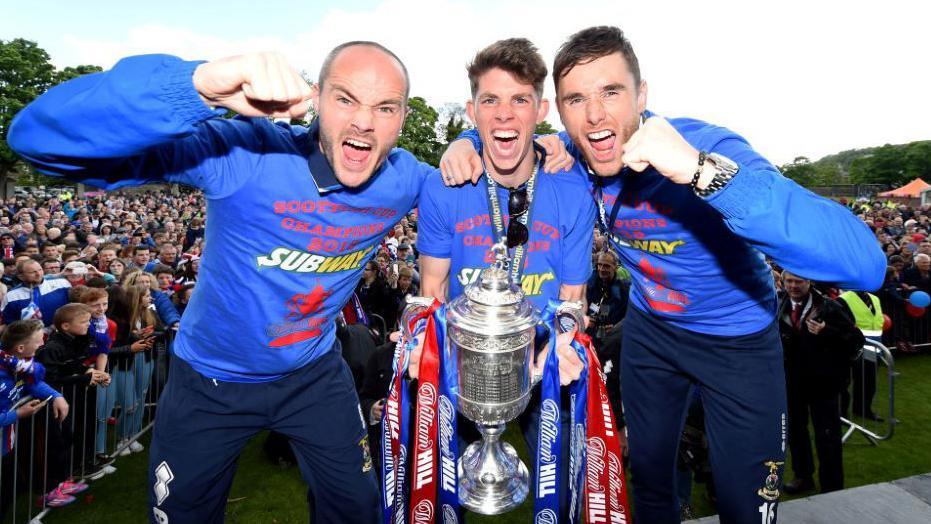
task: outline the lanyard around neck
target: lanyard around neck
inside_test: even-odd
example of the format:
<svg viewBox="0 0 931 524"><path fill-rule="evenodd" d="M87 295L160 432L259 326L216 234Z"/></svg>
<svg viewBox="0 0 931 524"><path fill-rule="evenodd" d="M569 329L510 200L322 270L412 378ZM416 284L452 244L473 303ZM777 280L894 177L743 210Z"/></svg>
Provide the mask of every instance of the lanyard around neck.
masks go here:
<svg viewBox="0 0 931 524"><path fill-rule="evenodd" d="M497 185L485 167L486 194L496 242L506 244L506 235L501 208L497 191ZM529 243L530 219L533 209L536 178L539 166L544 160L544 154L539 161L534 164L533 170L527 184L527 212L516 219L528 229L528 241ZM513 280L516 285L520 286L523 269L523 261L526 251L525 244L516 247L511 258L509 271Z"/></svg>
<svg viewBox="0 0 931 524"><path fill-rule="evenodd" d="M596 179L595 188L595 200L597 201L599 213L598 220L598 227L602 234L607 237L619 249L622 247L632 247L629 243L613 232L614 225L620 208L621 200L620 192L617 196L611 210L610 219L607 215L603 200L603 193L601 179Z"/></svg>

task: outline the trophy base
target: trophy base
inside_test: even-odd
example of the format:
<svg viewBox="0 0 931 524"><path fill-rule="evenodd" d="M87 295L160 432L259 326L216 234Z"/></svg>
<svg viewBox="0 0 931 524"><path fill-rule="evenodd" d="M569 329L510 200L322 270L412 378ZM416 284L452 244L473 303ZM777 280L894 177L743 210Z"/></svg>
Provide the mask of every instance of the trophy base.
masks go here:
<svg viewBox="0 0 931 524"><path fill-rule="evenodd" d="M529 473L512 446L498 439L506 425L484 426L479 423L478 428L483 435L483 439L470 444L459 460L458 469L459 478L458 495L460 504L470 511L485 515L496 515L512 510L523 503L529 491Z"/></svg>

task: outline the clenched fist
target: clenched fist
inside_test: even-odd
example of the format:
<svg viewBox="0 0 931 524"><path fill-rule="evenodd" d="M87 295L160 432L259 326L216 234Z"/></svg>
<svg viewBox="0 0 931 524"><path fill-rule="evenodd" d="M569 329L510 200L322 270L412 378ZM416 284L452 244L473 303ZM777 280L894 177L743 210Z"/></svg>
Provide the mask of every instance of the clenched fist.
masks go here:
<svg viewBox="0 0 931 524"><path fill-rule="evenodd" d="M645 121L623 146L622 162L635 171L642 172L651 166L662 175L679 184L689 184L698 166L699 151L689 144L673 126L665 118L654 116ZM707 182L698 186L703 189Z"/></svg>
<svg viewBox="0 0 931 524"><path fill-rule="evenodd" d="M265 117L302 118L308 113L311 88L307 83L287 62L282 54L271 52L258 52L228 57L202 64L194 70L193 83L204 102L211 106L221 106L245 116L254 117Z"/></svg>

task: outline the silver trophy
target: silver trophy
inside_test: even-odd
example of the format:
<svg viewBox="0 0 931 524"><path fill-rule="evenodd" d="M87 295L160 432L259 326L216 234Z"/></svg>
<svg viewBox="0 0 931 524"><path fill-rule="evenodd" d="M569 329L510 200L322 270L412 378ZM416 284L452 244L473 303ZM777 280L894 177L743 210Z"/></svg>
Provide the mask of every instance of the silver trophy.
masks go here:
<svg viewBox="0 0 931 524"><path fill-rule="evenodd" d="M456 355L458 371L458 410L468 419L476 423L483 439L469 445L458 461L458 493L460 504L469 510L483 515L497 515L514 509L524 501L529 491L529 471L510 444L501 440L506 424L522 413L529 402L532 387L541 377L531 375L536 326L540 319L521 289L512 281L508 265L507 247L500 243L491 248L497 258L495 264L483 270L477 280L466 287L463 294L450 302L447 309L447 342ZM581 304L567 301L556 311L558 331L567 331L582 323ZM430 306L433 298L409 297L407 307L402 317L402 328L407 328L418 314ZM409 339L412 335L409 330L404 333Z"/></svg>
<svg viewBox="0 0 931 524"><path fill-rule="evenodd" d="M531 371L535 332L538 317L532 305L512 280L508 269L507 250L501 243L492 248L497 260L494 265L483 270L477 280L466 287L465 292L450 303L447 312L448 341L457 356L458 372L458 409L467 418L476 423L483 439L469 445L461 456L458 466L460 503L469 510L480 514L493 515L509 511L522 503L529 492L529 473L512 446L501 440L507 422L517 417L527 407L533 383Z"/></svg>

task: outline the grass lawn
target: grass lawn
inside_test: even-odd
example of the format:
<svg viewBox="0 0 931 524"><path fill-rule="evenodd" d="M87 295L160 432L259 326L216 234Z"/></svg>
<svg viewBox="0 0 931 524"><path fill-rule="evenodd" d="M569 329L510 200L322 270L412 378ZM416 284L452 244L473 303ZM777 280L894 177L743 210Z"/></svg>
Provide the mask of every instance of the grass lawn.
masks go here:
<svg viewBox="0 0 931 524"><path fill-rule="evenodd" d="M931 471L931 356L903 357L896 365L900 374L896 389L896 417L901 421L891 440L872 446L861 436L853 435L844 448L846 486L851 487L896 479ZM296 467L284 470L268 462L262 453L261 436L252 441L242 454L227 508L227 523L303 523L308 521L304 484ZM51 512L43 521L49 524L78 522L112 524L144 522L147 516L146 452L123 458L117 462L118 472L93 483L92 487L78 503ZM491 518L469 514L468 522L524 523L530 521L530 503L525 503L521 508L508 514ZM707 501L703 485L696 484L693 494L693 504L697 516L713 514L713 509ZM515 424L510 424L509 439L527 459ZM874 406L881 415L885 413L883 390L885 382L881 381Z"/></svg>

